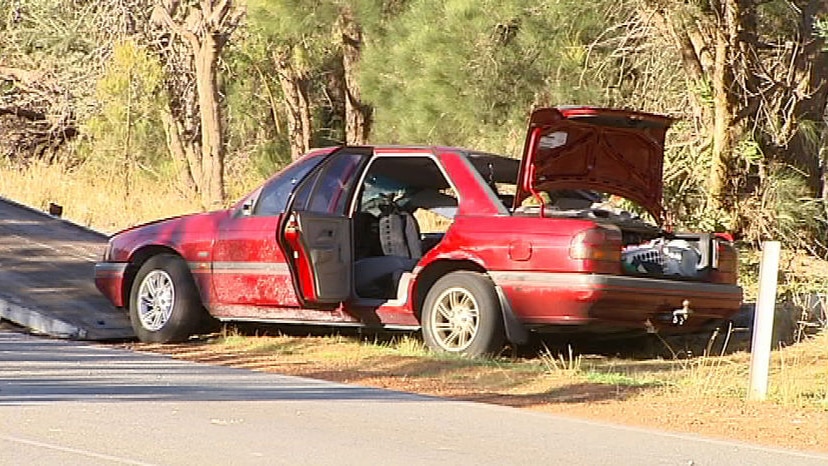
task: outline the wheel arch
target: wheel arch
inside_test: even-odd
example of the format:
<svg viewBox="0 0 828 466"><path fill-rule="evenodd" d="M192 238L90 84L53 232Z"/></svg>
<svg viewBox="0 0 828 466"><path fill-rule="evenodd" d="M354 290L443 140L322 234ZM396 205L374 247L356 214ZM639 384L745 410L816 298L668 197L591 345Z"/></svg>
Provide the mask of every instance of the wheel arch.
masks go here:
<svg viewBox="0 0 828 466"><path fill-rule="evenodd" d="M428 292L437 280L449 273L459 271L466 271L477 272L488 276L485 268L479 264L469 259L440 259L429 264L421 270L417 276L413 293L413 310L417 319L420 320L424 303Z"/></svg>
<svg viewBox="0 0 828 466"><path fill-rule="evenodd" d="M480 273L491 279L486 268L472 259L466 258L462 259L441 259L428 264L418 275L413 294L413 310L416 317L422 324L422 312L427 293L436 281L447 274L458 271L467 271ZM506 294L492 281L500 306L507 340L516 345L525 344L529 339L528 331L515 314Z"/></svg>
<svg viewBox="0 0 828 466"><path fill-rule="evenodd" d="M126 268L121 292L123 303L125 303L127 308L129 307L130 294L136 275L143 265L152 257L162 254L168 254L183 258L176 250L168 246L160 245L146 245L134 251L130 258L128 266Z"/></svg>

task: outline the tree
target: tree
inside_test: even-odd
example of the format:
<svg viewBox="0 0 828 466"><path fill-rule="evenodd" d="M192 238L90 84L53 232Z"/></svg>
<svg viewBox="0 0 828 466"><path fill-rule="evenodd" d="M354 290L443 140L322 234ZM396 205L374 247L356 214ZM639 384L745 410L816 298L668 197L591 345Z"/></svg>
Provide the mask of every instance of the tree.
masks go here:
<svg viewBox="0 0 828 466"><path fill-rule="evenodd" d="M202 0L198 2L183 2L176 0L165 0L156 4L153 12L152 21L159 29L159 36L156 42L168 64L181 68L190 68L194 70L195 96L186 81L182 82L179 75L170 75L167 88L170 94L170 111L165 117L169 146L173 157L186 167L190 178L201 196L203 207L208 208L220 207L224 201L224 159L225 155L224 132L218 81L218 61L222 51L233 31L237 28L244 11L234 5L232 0ZM182 41L187 48L187 52L176 46L175 41ZM192 117L196 107L198 119Z"/></svg>
<svg viewBox="0 0 828 466"><path fill-rule="evenodd" d="M364 40L364 22L373 23L383 2L372 0L250 0L250 18L252 25L271 43L274 66L279 77L288 125L292 158L307 152L311 146L315 131L322 129L314 127L314 110L323 105L335 109L343 108L344 140L345 144L364 144L369 138L374 107L364 101L359 78ZM313 101L314 87L328 91L327 86L337 87L322 95L326 98L341 98L343 102L322 103Z"/></svg>
<svg viewBox="0 0 828 466"><path fill-rule="evenodd" d="M55 159L69 152L66 148L80 133L80 123L95 110L95 84L114 38L125 30L124 16L113 5L103 2L59 0L34 0L23 2L12 0L0 0L0 66L0 155L25 161L32 158Z"/></svg>
<svg viewBox="0 0 828 466"><path fill-rule="evenodd" d="M761 151L760 168L765 161L779 160L797 167L805 173L815 194L819 190L820 162L808 127L814 123L820 124L828 95L828 55L822 50L823 40L815 35L815 20L828 12L828 6L824 0L802 0L794 2L741 0L705 1L683 5L655 0L645 0L641 15L653 18L657 31L676 42L687 77L688 89L696 100L697 118L712 128L711 160L708 179L708 204L715 208L733 209L738 187L746 182L746 174L738 169L752 163L745 159L744 147L755 147Z"/></svg>
<svg viewBox="0 0 828 466"><path fill-rule="evenodd" d="M372 139L397 143L425 143L461 145L516 155L522 145L527 117L532 106L574 103L600 104L606 100L602 94L601 83L581 85L582 75L593 71L583 69L589 53L588 44L604 30L602 12L597 2L541 2L526 0L468 2L464 0L425 0L412 3L385 26L386 34L366 42L362 67L362 82L365 96L377 105ZM590 84L591 75L582 80Z"/></svg>
<svg viewBox="0 0 828 466"><path fill-rule="evenodd" d="M363 46L363 31L352 6L346 4L340 7L339 17L337 18L336 27L341 37L341 50L345 89L345 132L347 144L360 145L365 144L369 137L372 120L373 108L364 101L359 80Z"/></svg>
<svg viewBox="0 0 828 466"><path fill-rule="evenodd" d="M309 96L309 90L311 83L310 69L303 59L303 52L300 45L287 43L274 47L273 62L279 78L287 117L291 155L294 160L310 150L313 130L312 123L312 108Z"/></svg>
<svg viewBox="0 0 828 466"><path fill-rule="evenodd" d="M115 44L106 68L96 85L96 97L100 104L95 114L85 122L83 128L88 137L90 158L95 160L105 172L122 174L126 195L129 196L132 173L136 166L147 168L153 166L167 154L163 152L163 129L158 122L162 101L163 70L157 60L132 40L125 40Z"/></svg>

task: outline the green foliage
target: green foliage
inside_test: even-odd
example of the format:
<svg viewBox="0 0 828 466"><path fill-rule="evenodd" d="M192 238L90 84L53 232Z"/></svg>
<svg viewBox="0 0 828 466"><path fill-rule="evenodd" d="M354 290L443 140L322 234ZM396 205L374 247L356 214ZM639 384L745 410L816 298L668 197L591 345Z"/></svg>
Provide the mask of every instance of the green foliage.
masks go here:
<svg viewBox="0 0 828 466"><path fill-rule="evenodd" d="M709 209L706 204L706 185L711 159L711 153L708 146L700 150L691 140L673 144L666 149L663 170L663 187L664 207L669 215L668 222L672 227L679 230L729 231L732 223L731 215L725 211ZM681 137L685 137L693 131L692 122L684 119L676 121L669 135L674 140Z"/></svg>
<svg viewBox="0 0 828 466"><path fill-rule="evenodd" d="M767 0L760 2L756 2L757 17L757 32L760 33L764 31L770 32L772 36L777 37L787 36L788 37L795 37L799 32L802 11L789 0Z"/></svg>
<svg viewBox="0 0 828 466"><path fill-rule="evenodd" d="M743 211L735 220L733 213L706 209L706 177L710 164L709 114L713 95L709 81L688 83L674 39L661 37L639 0L560 0L553 2L516 0L247 0L248 22L231 36L222 64L226 124L228 182L236 194L274 172L288 160L287 124L274 55L287 50L293 65L310 78L315 145L338 144L343 138L342 61L337 23L344 11L350 12L364 29L361 71L364 99L375 108L372 140L378 143L427 143L456 145L517 155L523 143L527 113L536 105L590 104L633 108L673 115L679 119L670 132L664 168L664 198L676 229L727 229L740 219L750 242L769 237L791 238L788 244L815 243L824 229L822 206L811 197L801 173L769 166L769 153L786 163L783 147L766 153L769 129L782 127L771 112L746 125L756 135L741 139L736 149L739 196L734 203ZM167 174L169 161L159 115L166 102L159 86L164 72L135 43L115 41L148 25L127 22L118 3L70 0L0 0L0 47L3 65L41 73L45 89L56 89L54 107L81 122L82 154L102 166L144 168L149 172ZM756 3L756 30L745 32L777 47L774 53L785 54L787 42L795 44L802 18L789 1L775 0ZM683 18L678 27L712 16L708 1L659 2L670 16ZM796 132L809 142L804 151L824 152L824 121L806 121L796 115ZM828 20L823 12L814 22L814 37L828 40ZM0 99L16 91L14 84L0 81ZM130 3L134 11L149 2ZM141 22L146 18L137 14L130 20Z"/></svg>
<svg viewBox="0 0 828 466"><path fill-rule="evenodd" d="M758 190L742 202L741 212L748 220L744 232L745 239L756 245L765 240L780 240L785 247L797 250L807 250L817 253L818 238L813 235L820 232L825 224L822 201L810 197L810 190L804 175L788 166L775 164L770 166L762 179Z"/></svg>
<svg viewBox="0 0 828 466"><path fill-rule="evenodd" d="M65 106L65 111L71 111L80 121L87 117L87 110L94 107L94 85L108 47L121 28L122 17L106 2L65 0L0 0L0 49L2 53L2 65L40 72L49 85L63 92L63 101L53 103Z"/></svg>
<svg viewBox="0 0 828 466"><path fill-rule="evenodd" d="M344 111L344 94L341 89L342 78L341 55L341 38L337 33L337 24L345 10L351 12L358 22L364 20L376 25L374 18L379 12L380 1L296 0L248 0L249 12L250 34L252 41L262 45L266 51L266 56L256 66L260 69L269 69L273 85L268 85L267 89L280 104L271 106L271 121L286 128L287 122L279 121L282 102L280 85L276 79L278 70L272 64L265 61L282 60L287 61L287 66L308 84L310 111L313 116L313 145L337 145L344 139L342 118L336 114ZM280 131L279 140L286 138Z"/></svg>
<svg viewBox="0 0 828 466"><path fill-rule="evenodd" d="M346 2L318 0L248 0L248 15L250 24L253 31L262 35L271 46L292 50L292 58L298 69L314 69L322 65L328 56L337 49L334 33L334 26L340 13L340 9Z"/></svg>
<svg viewBox="0 0 828 466"><path fill-rule="evenodd" d="M600 84L593 86L581 81L588 54L588 45L604 26L593 2L568 1L539 3L535 1L515 0L509 2L457 0L425 0L413 3L388 26L386 35L369 41L364 54L362 82L366 95L377 107L373 140L400 143L428 143L472 146L479 149L516 154L521 146L528 112L534 104L602 103Z"/></svg>
<svg viewBox="0 0 828 466"><path fill-rule="evenodd" d="M745 138L736 143L735 154L735 158L748 170L752 167L760 166L765 160L765 156L762 150L761 144L753 138Z"/></svg>
<svg viewBox="0 0 828 466"><path fill-rule="evenodd" d="M96 38L101 36L97 26L84 15L95 12L94 3L76 5L70 0L37 0L26 2L11 0L0 0L0 11L5 12L0 20L5 34L1 40L7 43L10 50L37 60L60 58L66 61L73 61L88 55L90 51L97 48Z"/></svg>
<svg viewBox="0 0 828 466"><path fill-rule="evenodd" d="M815 19L815 35L823 40L823 50L828 52L828 16L824 16Z"/></svg>
<svg viewBox="0 0 828 466"><path fill-rule="evenodd" d="M641 387L660 386L665 384L663 382L650 378L644 377L640 377L635 374L630 375L613 372L606 372L590 371L586 373L586 381L604 385L610 385L628 387Z"/></svg>
<svg viewBox="0 0 828 466"><path fill-rule="evenodd" d="M245 31L240 31L236 41L230 44L226 50L224 61L226 78L224 87L228 128L228 173L235 178L249 178L252 183L270 175L291 159L286 134L286 124L281 117L281 89L269 55L269 43L262 34Z"/></svg>
<svg viewBox="0 0 828 466"><path fill-rule="evenodd" d="M83 125L86 136L85 151L89 159L104 166L115 166L116 173L122 170L118 165L126 167L137 166L146 168L157 166L167 155L164 131L160 121L159 111L164 103L162 94L163 72L159 63L142 48L131 41L124 41L115 44L105 71L96 84L95 98L100 103L97 112Z"/></svg>

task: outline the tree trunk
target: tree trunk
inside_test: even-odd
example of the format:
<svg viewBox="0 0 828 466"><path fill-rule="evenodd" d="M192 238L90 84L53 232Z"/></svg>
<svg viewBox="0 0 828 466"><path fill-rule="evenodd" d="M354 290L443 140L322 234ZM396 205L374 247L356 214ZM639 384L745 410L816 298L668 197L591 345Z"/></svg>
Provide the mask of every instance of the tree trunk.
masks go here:
<svg viewBox="0 0 828 466"><path fill-rule="evenodd" d="M709 205L714 208L720 208L724 206L727 192L726 186L730 177L730 169L732 165L733 135L731 126L734 120L734 114L730 96L730 89L733 82L733 77L727 37L723 31L718 29L715 40L715 57L712 78L713 104L713 140L711 160L708 182L708 195Z"/></svg>
<svg viewBox="0 0 828 466"><path fill-rule="evenodd" d="M224 186L224 158L223 129L219 99L216 64L218 60L218 53L219 47L213 35L207 34L202 39L199 49L195 50L195 58L196 80L200 112L201 128L201 195L203 207L212 209L219 208L223 205L225 199Z"/></svg>
<svg viewBox="0 0 828 466"><path fill-rule="evenodd" d="M225 154L223 126L217 75L217 61L230 34L239 24L244 11L233 6L232 0L202 0L198 3L183 3L177 0L168 0L156 4L150 21L163 28L156 43L162 56L176 69L167 78L171 101L170 114L164 115L168 142L173 159L178 163L186 161L187 172L180 175L185 186L195 184L204 209L214 209L222 206L225 200L224 183L224 158ZM181 83L181 76L195 69L195 98L190 91L190 83ZM179 48L164 35L171 33L183 41L184 48ZM198 119L194 118L193 108L198 108Z"/></svg>
<svg viewBox="0 0 828 466"><path fill-rule="evenodd" d="M828 103L825 104L823 111L823 125L819 145L818 157L821 168L820 177L821 184L820 191L820 197L823 202L823 208L825 212L828 217L828 169L825 167L828 167Z"/></svg>
<svg viewBox="0 0 828 466"><path fill-rule="evenodd" d="M654 21L656 27L663 35L672 37L680 52L683 66L688 76L688 89L694 99L694 111L702 127L712 127L712 152L707 185L709 206L716 209L728 206L728 198L732 193L728 189L733 173L735 144L738 139L737 108L734 85L736 73L743 74L743 70L734 68L745 64L736 60L740 45L742 10L739 2L745 0L724 0L720 2L712 2L711 6L717 10L708 16L684 21L680 15L670 14L660 2L652 1L645 2L649 10L642 13ZM704 82L710 82L713 104L711 109L699 93Z"/></svg>
<svg viewBox="0 0 828 466"><path fill-rule="evenodd" d="M172 111L169 107L161 111L161 117L166 137L167 146L172 158L177 171L182 189L189 195L192 193L198 193L198 187L201 183L195 179L200 176L201 172L200 160L193 149L192 145L184 143L183 137L184 131L182 126L172 115Z"/></svg>
<svg viewBox="0 0 828 466"><path fill-rule="evenodd" d="M797 99L792 108L792 115L785 129L784 138L791 160L807 174L810 188L815 195L825 198L826 188L824 181L826 170L821 152L825 150L823 141L826 130L828 103L828 53L825 49L826 44L824 39L813 38L814 19L818 13L828 13L828 3L823 0L812 0L802 9L799 31L801 43L801 51L794 62L791 83L794 88L792 93ZM814 131L802 131L800 125L805 122L815 125Z"/></svg>
<svg viewBox="0 0 828 466"><path fill-rule="evenodd" d="M363 145L368 141L372 120L373 108L362 101L361 89L358 80L361 59L362 33L360 25L356 22L350 9L345 8L340 17L338 23L342 40L342 47L345 90L345 126L346 144L353 145Z"/></svg>
<svg viewBox="0 0 828 466"><path fill-rule="evenodd" d="M309 79L304 71L292 63L292 51L286 48L274 52L273 60L283 92L288 124L288 133L291 151L291 158L294 160L310 150L311 145L312 125L310 102L308 96Z"/></svg>

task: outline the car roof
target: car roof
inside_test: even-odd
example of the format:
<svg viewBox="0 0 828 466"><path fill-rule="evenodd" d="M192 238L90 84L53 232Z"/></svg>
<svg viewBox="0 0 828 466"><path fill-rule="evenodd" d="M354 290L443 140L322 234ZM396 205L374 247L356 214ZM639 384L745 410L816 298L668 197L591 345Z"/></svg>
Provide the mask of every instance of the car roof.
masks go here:
<svg viewBox="0 0 828 466"><path fill-rule="evenodd" d="M502 155L458 147L431 145L363 145L347 146L346 145L314 149L308 152L305 157L332 152L339 149L350 147L369 147L376 153L424 153L437 155L444 152L450 152L459 154L467 158L483 177L488 181L499 183L516 183L521 160Z"/></svg>

